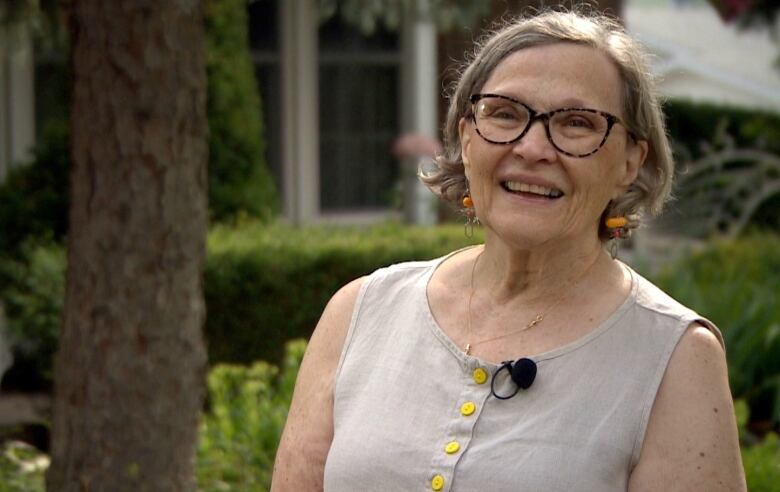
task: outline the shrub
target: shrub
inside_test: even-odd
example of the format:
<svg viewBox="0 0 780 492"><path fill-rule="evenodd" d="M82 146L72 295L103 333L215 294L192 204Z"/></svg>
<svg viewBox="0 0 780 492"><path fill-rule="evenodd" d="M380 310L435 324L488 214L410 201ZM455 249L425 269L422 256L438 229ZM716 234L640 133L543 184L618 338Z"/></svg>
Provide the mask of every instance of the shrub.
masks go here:
<svg viewBox="0 0 780 492"><path fill-rule="evenodd" d="M746 152L733 153L728 150L757 151L780 156L780 113L681 100L670 100L665 106L669 130L675 149L679 172L689 172L695 180L675 189L680 200L672 203L660 222L678 233L701 237L712 232L711 218L722 216L723 224L718 224L719 232L725 232L732 222L736 222L744 206L750 215L748 225L780 232L780 192L773 192L761 202L755 210L746 196L755 197L755 193L772 189L772 180L778 178L778 171L772 166L771 161L758 165L760 157L745 158ZM695 171L703 169L688 164L706 156L717 156L719 151L724 151L720 160L721 170L696 176Z"/></svg>
<svg viewBox="0 0 780 492"><path fill-rule="evenodd" d="M777 490L777 485L780 481L780 441L776 433L768 433L762 441L758 439L746 428L749 420L750 409L744 400L739 399L734 402L741 443L741 453L747 481L748 489L752 492L773 492Z"/></svg>
<svg viewBox="0 0 780 492"><path fill-rule="evenodd" d="M279 362L284 341L293 338L308 338L328 300L339 287L380 267L403 261L433 258L479 240L476 236L473 241L465 239L462 226L446 226L425 228L386 224L369 229L325 227L295 228L279 225L267 226L257 223L249 223L234 227L218 226L210 233L204 289L208 312L206 331L211 362L247 362L259 359Z"/></svg>
<svg viewBox="0 0 780 492"><path fill-rule="evenodd" d="M264 133L261 100L251 61L248 42L248 21L245 0L209 0L204 3L207 39L208 103L208 119L210 128L209 149L209 195L210 211L213 219L220 220L232 217L241 212L249 215L266 219L275 214L278 208L274 184L266 165Z"/></svg>
<svg viewBox="0 0 780 492"><path fill-rule="evenodd" d="M197 476L200 489L206 492L226 490L259 491L269 490L274 459L291 401L294 384L306 346L305 340L287 342L285 357L281 371L275 366L262 362L255 362L251 366L217 365L211 371L208 377L209 410L203 415L200 433L197 468Z"/></svg>
<svg viewBox="0 0 780 492"><path fill-rule="evenodd" d="M0 444L0 492L45 492L45 480L44 475L49 463L46 455L29 445L16 441L7 441Z"/></svg>
<svg viewBox="0 0 780 492"><path fill-rule="evenodd" d="M53 357L56 350L64 300L65 284L65 251L60 245L49 243L40 243L29 241L20 248L20 259L0 258L0 297L3 301L7 317L7 328L10 335L16 352L17 364L21 358L26 366L46 379L51 379Z"/></svg>
<svg viewBox="0 0 780 492"><path fill-rule="evenodd" d="M780 349L780 236L764 233L737 240L713 240L703 249L686 256L656 277L655 282L671 295L713 321L721 328L726 343L731 388L735 397L747 400L751 408L753 421L780 421L780 360L777 356Z"/></svg>
<svg viewBox="0 0 780 492"><path fill-rule="evenodd" d="M742 447L742 458L747 480L748 488L751 492L775 492L780 482L780 440L777 434L771 432L760 443L749 446Z"/></svg>
<svg viewBox="0 0 780 492"><path fill-rule="evenodd" d="M208 314L205 328L211 362L249 363L259 359L280 362L285 341L295 338L308 338L328 300L341 285L380 267L407 260L432 258L468 244L461 227L409 228L394 223L368 229L320 227L298 229L277 224L268 226L258 222L246 222L239 225L215 227L209 235L204 290ZM19 259L0 258L0 299L4 299L9 326L34 366L41 374L50 375L52 360L60 325L64 294L65 254L62 245L32 242L22 248Z"/></svg>
<svg viewBox="0 0 780 492"><path fill-rule="evenodd" d="M675 99L667 102L664 106L669 133L677 147L682 146L696 158L702 155L705 148L724 143L723 138L732 139L735 147L753 147L762 149L780 155L780 114L717 104L697 102L680 99Z"/></svg>
<svg viewBox="0 0 780 492"><path fill-rule="evenodd" d="M42 138L33 150L32 163L12 169L0 189L0 251L7 255L16 254L22 243L31 238L45 238L61 241L66 232L68 219L68 204L67 187L70 166L69 151L69 133L66 125L51 124L44 130Z"/></svg>
<svg viewBox="0 0 780 492"><path fill-rule="evenodd" d="M272 179L266 165L261 101L249 54L246 0L209 0L205 5L205 20L207 43L209 149L209 205L212 218L219 220L242 213L263 218L271 217L277 210L277 198ZM10 255L26 238L42 236L60 241L67 231L68 207L68 188L70 165L68 105L70 74L67 64L48 63L47 70L55 82L53 90L45 90L46 101L44 130L38 138L30 162L13 170L0 187L0 251Z"/></svg>

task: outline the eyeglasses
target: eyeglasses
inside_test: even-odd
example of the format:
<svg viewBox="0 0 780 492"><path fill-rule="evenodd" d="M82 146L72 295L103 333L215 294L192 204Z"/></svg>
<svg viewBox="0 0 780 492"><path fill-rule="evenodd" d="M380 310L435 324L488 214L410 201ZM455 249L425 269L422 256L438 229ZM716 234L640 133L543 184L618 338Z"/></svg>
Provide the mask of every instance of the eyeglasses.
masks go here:
<svg viewBox="0 0 780 492"><path fill-rule="evenodd" d="M548 139L557 150L566 155L579 158L594 154L604 145L613 126L618 122L625 126L618 117L603 111L585 108L563 108L545 113L539 113L523 103L507 96L492 94L475 94L470 97L472 107L472 116L478 134L488 142L496 144L509 144L519 141L529 130L536 120L542 120Z"/></svg>

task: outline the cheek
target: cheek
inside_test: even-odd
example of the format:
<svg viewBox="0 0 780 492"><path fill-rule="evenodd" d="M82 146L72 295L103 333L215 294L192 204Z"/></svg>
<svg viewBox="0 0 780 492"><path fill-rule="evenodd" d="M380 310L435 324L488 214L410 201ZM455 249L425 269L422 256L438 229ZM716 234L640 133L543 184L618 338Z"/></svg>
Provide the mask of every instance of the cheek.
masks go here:
<svg viewBox="0 0 780 492"><path fill-rule="evenodd" d="M477 149L472 143L470 159L469 165L465 165L466 175L469 180L471 192L478 197L475 199L483 204L489 199L492 184L492 175L493 167L491 164L493 161L489 154L482 149Z"/></svg>

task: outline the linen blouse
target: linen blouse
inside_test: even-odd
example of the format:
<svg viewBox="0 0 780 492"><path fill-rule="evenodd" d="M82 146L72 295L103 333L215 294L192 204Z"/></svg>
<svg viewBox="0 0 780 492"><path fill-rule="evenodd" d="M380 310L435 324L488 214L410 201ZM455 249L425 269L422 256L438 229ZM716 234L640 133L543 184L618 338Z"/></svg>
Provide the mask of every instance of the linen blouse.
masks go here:
<svg viewBox="0 0 780 492"><path fill-rule="evenodd" d="M399 264L376 271L365 280L359 293L337 370L334 391L334 438L325 464L324 491L546 491L626 491L631 471L637 463L654 399L673 350L688 326L695 320L712 330L722 343L720 332L712 323L680 304L631 269L632 283L628 297L600 326L574 342L531 357L539 368L534 384L506 401L491 396L490 383L499 366L465 354L438 326L428 304L426 288L441 259ZM516 388L504 370L495 378L496 393L509 394Z"/></svg>

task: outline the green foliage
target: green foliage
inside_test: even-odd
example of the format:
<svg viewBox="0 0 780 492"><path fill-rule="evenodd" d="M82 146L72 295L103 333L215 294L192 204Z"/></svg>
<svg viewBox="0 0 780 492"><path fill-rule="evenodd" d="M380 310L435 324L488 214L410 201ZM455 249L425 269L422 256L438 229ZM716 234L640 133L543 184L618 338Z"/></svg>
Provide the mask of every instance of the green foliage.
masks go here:
<svg viewBox="0 0 780 492"><path fill-rule="evenodd" d="M278 224L269 226L257 223L246 223L235 227L218 226L210 233L204 290L208 313L206 332L211 362L250 362L257 359L279 361L284 341L293 338L308 338L328 300L339 287L380 267L403 261L433 258L479 240L465 239L462 226L446 226L425 228L386 224L367 229L337 227L313 227L297 229Z"/></svg>
<svg viewBox="0 0 780 492"><path fill-rule="evenodd" d="M747 480L748 488L751 492L776 492L780 482L780 440L777 434L771 432L758 444L750 446L746 446L742 448L742 458Z"/></svg>
<svg viewBox="0 0 780 492"><path fill-rule="evenodd" d="M324 227L294 228L278 224L269 225L253 221L236 225L215 227L209 236L204 290L207 306L206 334L211 362L249 363L256 360L280 361L285 340L296 338L308 338L328 300L339 287L351 280L386 265L408 260L432 258L479 240L467 240L460 225L425 228L406 227L398 224L386 224L369 229ZM50 375L53 354L60 325L64 294L65 253L61 245L32 242L21 248L20 256L14 259L0 257L0 298L5 300L9 326L35 367L44 375Z"/></svg>
<svg viewBox="0 0 780 492"><path fill-rule="evenodd" d="M747 431L750 409L744 400L739 399L734 402L741 444L741 451L742 459L747 481L748 489L752 492L773 492L777 490L777 485L780 481L780 440L776 433L768 433L761 441Z"/></svg>
<svg viewBox="0 0 780 492"><path fill-rule="evenodd" d="M49 124L45 130L42 138L34 149L32 162L27 165L14 168L0 188L0 250L6 254L16 253L23 242L30 238L50 238L58 241L63 238L67 229L68 215L68 204L67 187L70 166L69 151L69 134L67 128L61 124Z"/></svg>
<svg viewBox="0 0 780 492"><path fill-rule="evenodd" d="M715 240L702 250L691 254L663 272L655 280L659 286L675 298L706 316L721 328L726 343L731 388L735 397L747 400L751 407L753 420L770 420L780 423L780 360L777 356L780 352L780 252L780 236L764 233L733 241Z"/></svg>
<svg viewBox="0 0 780 492"><path fill-rule="evenodd" d="M667 101L664 106L667 122L668 130L678 150L682 147L694 158L698 158L708 150L731 144L738 148L746 147L762 149L780 155L780 114L717 104L696 102L679 99Z"/></svg>
<svg viewBox="0 0 780 492"><path fill-rule="evenodd" d="M274 185L266 165L264 133L261 100L251 61L248 42L248 23L245 0L208 0L204 3L207 38L208 104L208 119L210 128L209 149L209 199L212 218L218 220L229 218L241 212L264 219L269 218L277 212L277 199Z"/></svg>
<svg viewBox="0 0 780 492"><path fill-rule="evenodd" d="M43 377L50 379L54 354L56 349L64 301L65 283L65 253L63 247L57 244L28 242L21 249L19 259L0 258L0 298L4 302L7 319L7 329L13 340L17 351L17 357L22 356Z"/></svg>
<svg viewBox="0 0 780 492"><path fill-rule="evenodd" d="M206 5L208 91L209 149L209 199L212 218L220 220L242 213L261 218L271 217L277 210L277 198L272 179L266 165L261 102L250 58L245 0L209 0ZM68 187L70 167L68 103L70 71L69 67L53 64L50 68L44 111L40 116L47 116L44 129L35 146L31 162L12 171L0 188L0 250L5 254L13 254L18 246L29 236L61 240L67 231L68 213Z"/></svg>
<svg viewBox="0 0 780 492"><path fill-rule="evenodd" d="M210 409L203 416L200 432L200 443L198 451L197 476L200 489L205 492L230 490L253 491L264 491L269 490L274 459L291 401L294 384L307 343L302 340L288 342L281 372L275 366L262 362L256 362L250 366L220 365L213 368L208 377L208 385Z"/></svg>
<svg viewBox="0 0 780 492"><path fill-rule="evenodd" d="M44 475L48 465L48 458L42 453L29 445L16 441L8 441L0 444L0 492L45 492L45 480Z"/></svg>

